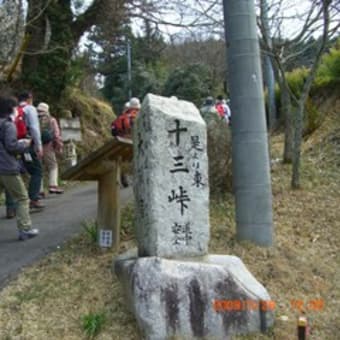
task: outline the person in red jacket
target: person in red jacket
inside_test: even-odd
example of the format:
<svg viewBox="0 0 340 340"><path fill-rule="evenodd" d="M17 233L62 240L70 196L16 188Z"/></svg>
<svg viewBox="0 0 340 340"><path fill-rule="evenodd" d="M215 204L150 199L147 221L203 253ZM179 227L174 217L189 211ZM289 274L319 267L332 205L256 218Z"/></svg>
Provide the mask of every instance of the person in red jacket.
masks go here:
<svg viewBox="0 0 340 340"><path fill-rule="evenodd" d="M125 104L124 110L120 116L115 119L112 123L111 128L112 135L115 137L120 137L132 139L132 132L133 124L140 110L141 106L139 99L135 97L132 97L129 102ZM122 172L121 177L121 183L123 187L128 187L129 184L127 178L126 174Z"/></svg>
<svg viewBox="0 0 340 340"><path fill-rule="evenodd" d="M113 136L118 136L126 138L132 138L132 129L134 121L138 114L141 106L138 98L132 97L127 105L127 102L125 105L125 109L122 114L118 117L112 122L111 131Z"/></svg>

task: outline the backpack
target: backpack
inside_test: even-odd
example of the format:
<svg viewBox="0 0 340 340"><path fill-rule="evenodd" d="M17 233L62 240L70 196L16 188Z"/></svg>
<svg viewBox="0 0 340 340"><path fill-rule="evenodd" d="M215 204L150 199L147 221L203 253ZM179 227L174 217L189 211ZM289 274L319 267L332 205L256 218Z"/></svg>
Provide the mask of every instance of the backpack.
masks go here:
<svg viewBox="0 0 340 340"><path fill-rule="evenodd" d="M138 114L138 110L136 109L128 109L113 122L111 127L113 136L119 136L130 135L131 133L132 128L134 120Z"/></svg>
<svg viewBox="0 0 340 340"><path fill-rule="evenodd" d="M25 115L24 108L26 106L18 106L17 109L17 116L15 117L14 122L16 126L17 133L17 137L18 139L22 139L27 137L28 131L25 119Z"/></svg>
<svg viewBox="0 0 340 340"><path fill-rule="evenodd" d="M51 122L51 117L46 115L40 115L39 118L40 127L41 139L43 145L47 144L53 141L55 136L54 135L54 131Z"/></svg>
<svg viewBox="0 0 340 340"><path fill-rule="evenodd" d="M215 105L216 110L217 110L220 117L223 118L224 118L226 113L222 103L219 103Z"/></svg>

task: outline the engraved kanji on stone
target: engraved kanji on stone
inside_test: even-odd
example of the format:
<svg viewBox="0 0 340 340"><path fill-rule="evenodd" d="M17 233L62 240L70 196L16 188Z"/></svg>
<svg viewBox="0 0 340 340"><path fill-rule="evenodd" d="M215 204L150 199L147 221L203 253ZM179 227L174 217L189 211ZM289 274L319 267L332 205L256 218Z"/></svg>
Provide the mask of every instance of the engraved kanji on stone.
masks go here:
<svg viewBox="0 0 340 340"><path fill-rule="evenodd" d="M189 131L188 130L187 128L180 128L180 120L176 119L175 118L175 123L176 125L175 129L171 130L168 130L169 133L175 133L176 137L176 145L179 146L180 142L180 133L185 132Z"/></svg>
<svg viewBox="0 0 340 340"><path fill-rule="evenodd" d="M184 172L188 173L189 171L184 165L183 161L184 157L179 155L174 157L173 158L175 162L174 164L174 168L170 170L170 173L180 172Z"/></svg>
<svg viewBox="0 0 340 340"><path fill-rule="evenodd" d="M191 148L197 151L198 151L202 152L203 150L203 149L199 136L195 135L196 136L191 136Z"/></svg>
<svg viewBox="0 0 340 340"><path fill-rule="evenodd" d="M184 224L179 224L176 221L172 227L172 232L174 233L173 244L176 245L184 244L187 245L189 244L190 240L192 240L192 232L190 226L190 222L188 222Z"/></svg>
<svg viewBox="0 0 340 340"><path fill-rule="evenodd" d="M192 185L198 187L196 188L202 187L206 184L202 182L202 180L203 178L201 173L197 170L196 170L194 174L194 181ZM199 167L199 164L198 165Z"/></svg>
<svg viewBox="0 0 340 340"><path fill-rule="evenodd" d="M180 186L179 187L179 194L177 194L176 195L175 190L171 190L171 196L168 196L168 202L172 202L175 201L180 204L181 212L182 217L184 214L184 209L188 209L188 206L184 203L191 201L191 200L187 194L187 191L182 188L184 187Z"/></svg>

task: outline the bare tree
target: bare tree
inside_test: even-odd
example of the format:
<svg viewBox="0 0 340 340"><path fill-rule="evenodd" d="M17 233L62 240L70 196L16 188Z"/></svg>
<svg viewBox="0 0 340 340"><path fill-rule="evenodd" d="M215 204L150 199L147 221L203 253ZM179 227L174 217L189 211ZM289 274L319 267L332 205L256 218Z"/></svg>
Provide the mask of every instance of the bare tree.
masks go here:
<svg viewBox="0 0 340 340"><path fill-rule="evenodd" d="M297 12L295 2L279 0L278 1L272 1L270 5L272 14L271 19L271 26L274 32L274 38L271 40L272 44L268 44L268 38L267 33L263 25L260 25L261 33L264 38L262 41L266 52L272 56L278 77L278 83L280 88L281 98L281 112L285 120L285 140L283 156L283 161L289 163L293 161L294 130L293 123L293 110L292 103L295 108L298 102L294 95L290 90L286 77L287 67L289 63L303 53L308 41L314 44L319 41L309 39L323 28L324 23L322 19L322 2L318 1L309 1L305 2ZM310 60L310 67L313 67L316 60ZM328 21L331 21L332 15L336 15L335 10Z"/></svg>
<svg viewBox="0 0 340 340"><path fill-rule="evenodd" d="M276 124L277 116L276 112L275 89L275 77L273 68L273 64L270 53L266 53L266 50L263 50L264 56L264 61L263 65L264 71L264 82L267 88L267 95L268 117L268 124L270 129L275 128ZM269 12L267 0L260 0L260 22L262 26L265 33L262 38L267 40L266 45L272 48L271 27L270 29L269 23L268 12Z"/></svg>
<svg viewBox="0 0 340 340"><path fill-rule="evenodd" d="M295 134L294 141L293 164L292 178L291 182L292 188L296 189L300 187L300 160L302 139L303 121L305 106L312 84L316 74L317 69L320 63L322 55L329 37L330 15L330 6L333 0L324 0L314 5L320 5L320 8L322 17L323 31L318 50L305 82L304 83L301 95L297 102L298 109L296 113Z"/></svg>

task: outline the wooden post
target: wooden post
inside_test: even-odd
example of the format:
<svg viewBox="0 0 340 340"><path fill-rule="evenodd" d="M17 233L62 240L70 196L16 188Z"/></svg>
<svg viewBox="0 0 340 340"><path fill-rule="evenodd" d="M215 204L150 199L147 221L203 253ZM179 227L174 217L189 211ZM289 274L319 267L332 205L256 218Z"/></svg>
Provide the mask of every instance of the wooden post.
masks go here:
<svg viewBox="0 0 340 340"><path fill-rule="evenodd" d="M76 165L66 170L62 175L62 179L73 180L98 181L98 199L97 222L97 228L98 242L101 247L106 248L113 247L117 249L119 246L120 224L120 183L121 161L130 162L133 157L132 140L117 137L116 139L112 139L83 159Z"/></svg>
<svg viewBox="0 0 340 340"><path fill-rule="evenodd" d="M98 183L98 203L97 218L98 228L99 244L103 246L103 237L109 238L111 231L112 239L112 246L116 251L119 247L120 225L120 174L121 158L119 157L114 163L113 169L100 176Z"/></svg>

